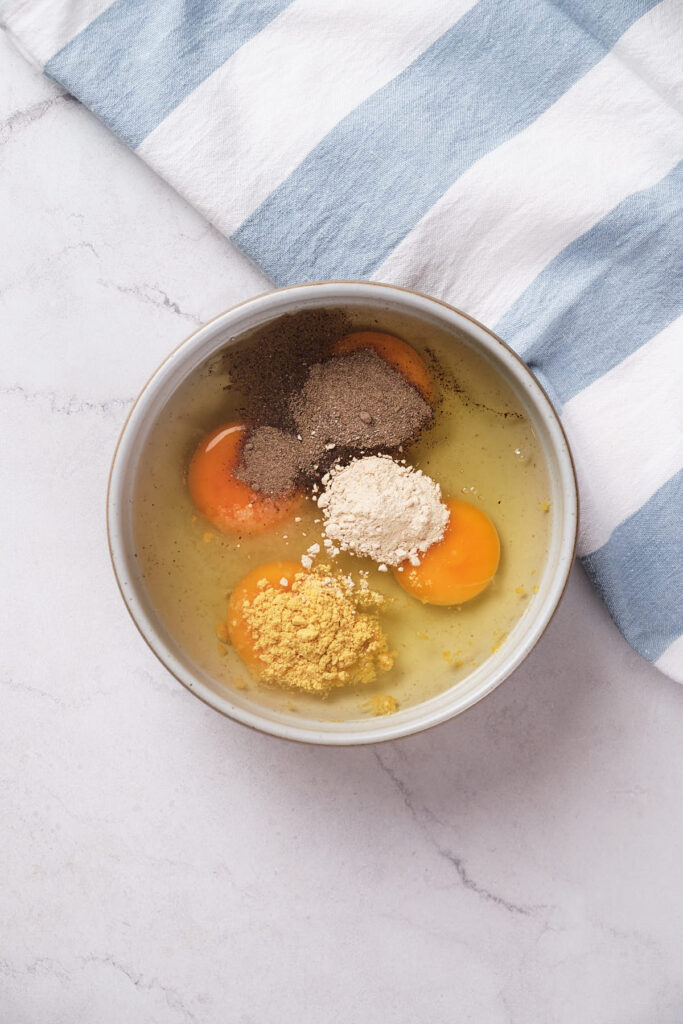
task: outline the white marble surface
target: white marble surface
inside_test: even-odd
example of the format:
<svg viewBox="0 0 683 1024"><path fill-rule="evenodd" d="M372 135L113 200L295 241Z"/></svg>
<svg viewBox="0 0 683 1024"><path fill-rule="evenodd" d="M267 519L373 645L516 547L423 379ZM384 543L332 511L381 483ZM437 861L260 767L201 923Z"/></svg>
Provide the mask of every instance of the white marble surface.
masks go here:
<svg viewBox="0 0 683 1024"><path fill-rule="evenodd" d="M0 950L0 1020L5 1024L226 1024L362 1021L403 1024L477 1021L489 1024L679 1024L683 1017L683 737L683 691L628 650L578 570L551 629L527 663L493 696L461 718L426 734L376 748L338 750L301 747L258 735L223 719L187 694L152 658L126 615L110 570L103 523L106 478L114 444L132 398L156 363L196 324L267 285L265 279L83 110L34 73L0 36L0 320L2 335L2 586L0 795L3 832Z"/></svg>

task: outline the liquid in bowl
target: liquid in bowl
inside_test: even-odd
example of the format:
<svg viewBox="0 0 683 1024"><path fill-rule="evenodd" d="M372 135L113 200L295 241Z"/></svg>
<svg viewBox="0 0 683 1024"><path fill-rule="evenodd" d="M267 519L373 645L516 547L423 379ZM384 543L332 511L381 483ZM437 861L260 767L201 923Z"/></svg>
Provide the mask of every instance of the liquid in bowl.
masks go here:
<svg viewBox="0 0 683 1024"><path fill-rule="evenodd" d="M176 644L225 691L264 709L321 722L349 722L371 716L378 706L371 698L391 694L402 711L459 685L499 649L522 618L531 613L548 552L553 513L549 478L542 446L518 397L490 360L456 332L404 313L357 306L343 308L353 330L385 331L406 340L433 371L437 394L434 425L404 453L407 461L439 481L444 496L461 498L479 506L492 519L501 539L501 563L493 581L484 593L464 605L447 607L420 604L371 561L343 553L334 560L334 568L354 574L366 570L370 587L393 600L381 620L394 656L394 667L366 686L336 689L326 698L259 685L234 650L219 641L215 627L224 621L229 594L241 577L264 562L298 559L313 544L322 542L320 509L308 499L293 517L256 536L220 533L202 518L192 504L187 485L187 467L198 442L218 425L239 417L244 397L232 386L220 353L213 354L180 385L152 425L139 461L134 494L134 533L136 553L144 585L162 623ZM229 342L238 346L259 346L263 326Z"/></svg>

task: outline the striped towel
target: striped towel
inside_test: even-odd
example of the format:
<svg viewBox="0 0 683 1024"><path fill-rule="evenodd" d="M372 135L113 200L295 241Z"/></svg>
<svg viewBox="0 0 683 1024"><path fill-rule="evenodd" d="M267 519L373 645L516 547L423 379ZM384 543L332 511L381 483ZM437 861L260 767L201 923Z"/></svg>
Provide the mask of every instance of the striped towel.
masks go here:
<svg viewBox="0 0 683 1024"><path fill-rule="evenodd" d="M309 280L359 277L395 282L446 299L492 327L524 357L555 400L576 455L583 512L580 547L583 563L629 643L665 672L683 681L683 252L683 0L266 0L5 0L3 23L25 53L88 107L281 285Z"/></svg>

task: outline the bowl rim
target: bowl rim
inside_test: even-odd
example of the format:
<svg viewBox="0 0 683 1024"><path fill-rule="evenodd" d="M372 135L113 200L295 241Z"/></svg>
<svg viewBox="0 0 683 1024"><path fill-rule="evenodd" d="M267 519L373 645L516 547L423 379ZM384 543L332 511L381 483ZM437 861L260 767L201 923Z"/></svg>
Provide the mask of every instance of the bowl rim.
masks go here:
<svg viewBox="0 0 683 1024"><path fill-rule="evenodd" d="M106 524L108 548L118 589L135 627L148 647L170 674L197 698L226 717L256 731L279 738L316 746L356 746L389 741L430 729L472 708L496 689L522 664L540 641L554 617L565 593L576 553L578 539L579 505L578 483L573 455L561 420L545 389L519 355L493 331L468 313L445 301L405 287L384 282L339 279L296 284L267 290L228 307L191 332L175 346L148 377L125 418L115 448L109 473L106 500ZM123 502L117 500L124 483L126 464L121 455L132 422L144 404L153 400L155 386L160 386L166 368L183 349L196 347L199 336L244 307L290 292L303 292L335 287L361 289L372 294L386 290L414 297L419 303L438 306L473 325L500 346L513 360L538 404L545 407L545 412L561 440L561 445L553 443L554 455L564 471L563 497L568 506L563 522L573 521L572 529L562 535L552 596L541 605L522 643L512 650L506 661L462 706L446 707L435 713L403 723L395 721L394 716L376 719L376 727L359 733L343 730L306 729L294 723L274 722L234 703L227 698L221 700L190 671L178 663L133 593L128 595L125 590L133 583L125 566L125 546L122 535ZM350 294L330 295L325 303L331 305L352 299ZM291 311L264 309L263 322ZM467 340L475 347L481 343L470 335ZM144 425L144 418L135 433Z"/></svg>

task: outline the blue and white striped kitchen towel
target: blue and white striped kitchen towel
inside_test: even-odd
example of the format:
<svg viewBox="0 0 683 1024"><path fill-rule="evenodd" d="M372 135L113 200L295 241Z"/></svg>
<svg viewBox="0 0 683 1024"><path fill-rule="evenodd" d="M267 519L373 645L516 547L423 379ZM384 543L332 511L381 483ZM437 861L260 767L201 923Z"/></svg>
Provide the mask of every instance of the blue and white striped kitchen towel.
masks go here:
<svg viewBox="0 0 683 1024"><path fill-rule="evenodd" d="M363 277L394 282L444 298L491 326L526 359L558 403L577 458L583 513L580 547L583 562L629 643L665 672L683 681L683 0L292 0L5 0L4 23L24 52L87 106L281 285L305 280Z"/></svg>

